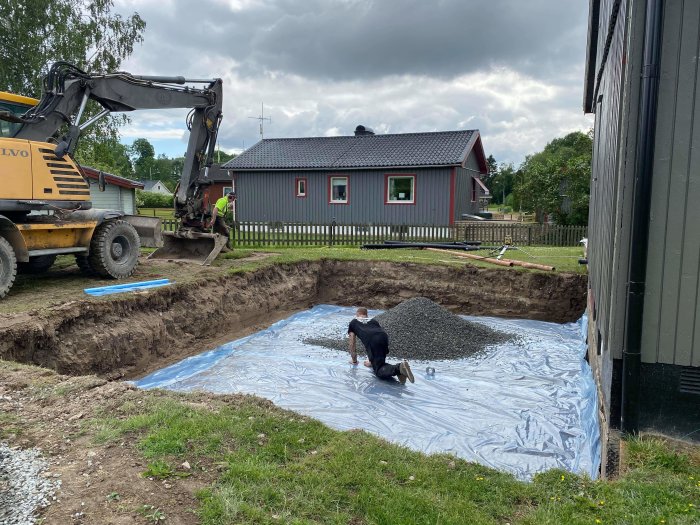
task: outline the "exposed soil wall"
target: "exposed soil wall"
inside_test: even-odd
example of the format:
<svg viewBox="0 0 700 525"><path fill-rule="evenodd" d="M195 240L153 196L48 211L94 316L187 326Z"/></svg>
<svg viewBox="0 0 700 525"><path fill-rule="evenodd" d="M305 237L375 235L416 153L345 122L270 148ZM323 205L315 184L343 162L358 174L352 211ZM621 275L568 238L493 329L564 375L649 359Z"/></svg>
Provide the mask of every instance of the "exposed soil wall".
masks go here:
<svg viewBox="0 0 700 525"><path fill-rule="evenodd" d="M326 261L322 269L317 302L344 305L363 305L371 308L384 309L392 307L406 299L419 296L426 297L457 313L468 315L480 315L541 320L561 323L578 320L585 309L587 278L583 275L513 271L466 266L461 268L409 264Z"/></svg>
<svg viewBox="0 0 700 525"><path fill-rule="evenodd" d="M586 276L468 268L462 269L412 264L324 261L272 266L251 273L232 275L197 283L160 288L141 295L132 294L110 301L75 300L39 314L21 314L0 318L0 358L48 367L64 374L79 375L95 373L108 378L133 377L263 328L297 310L319 303L367 306L373 308L391 307L409 297L425 296L459 313L527 318L561 322L576 320L585 308Z"/></svg>

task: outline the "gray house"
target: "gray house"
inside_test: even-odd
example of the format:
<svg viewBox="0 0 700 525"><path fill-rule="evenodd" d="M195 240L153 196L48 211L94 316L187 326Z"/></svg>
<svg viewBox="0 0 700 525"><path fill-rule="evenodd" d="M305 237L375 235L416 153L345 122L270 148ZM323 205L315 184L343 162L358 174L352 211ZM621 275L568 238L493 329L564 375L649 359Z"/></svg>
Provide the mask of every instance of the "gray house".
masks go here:
<svg viewBox="0 0 700 525"><path fill-rule="evenodd" d="M98 187L99 171L89 167L83 166L82 170L85 175L90 180L90 191L93 208L116 210L122 211L127 214L136 214L135 189L144 189L141 183L122 177L104 172L105 184L105 191L101 192Z"/></svg>
<svg viewBox="0 0 700 525"><path fill-rule="evenodd" d="M680 0L591 0L587 68L584 99L585 112L596 113L589 224L589 360L598 379L604 437L608 428L621 428L625 431L652 430L700 441L700 246L700 124L700 92L697 50L700 39L700 3Z"/></svg>
<svg viewBox="0 0 700 525"><path fill-rule="evenodd" d="M479 132L474 130L376 135L368 128L359 125L352 136L275 139L264 139L222 167L233 174L237 195L237 217L243 221L278 221L326 224L334 220L340 224L450 225L464 215L478 213L479 197L486 190L479 178L488 171Z"/></svg>

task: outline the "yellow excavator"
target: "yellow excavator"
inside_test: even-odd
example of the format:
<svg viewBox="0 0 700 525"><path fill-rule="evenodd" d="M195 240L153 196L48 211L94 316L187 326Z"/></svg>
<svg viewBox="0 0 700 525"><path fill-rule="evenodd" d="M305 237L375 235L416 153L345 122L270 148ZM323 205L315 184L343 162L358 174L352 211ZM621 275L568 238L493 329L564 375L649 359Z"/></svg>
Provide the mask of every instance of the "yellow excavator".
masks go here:
<svg viewBox="0 0 700 525"><path fill-rule="evenodd" d="M187 79L180 77L137 76L122 72L110 74L89 74L66 62L58 62L52 66L44 80L41 100L0 92L0 256L0 299L7 294L15 281L17 269L35 272L48 270L59 254L73 254L79 267L88 274L117 279L131 276L137 264L142 239L148 239L152 245L163 246L153 255L174 259L195 260L204 264L210 263L225 245L227 238L209 232L207 227L211 217L206 188L211 184L207 177L211 164L222 114L222 83L220 79ZM160 108L190 108L187 123L190 133L184 166L175 196L175 215L178 220L177 231L160 233L160 220L137 216L130 216L118 211L92 208L89 182L73 156L79 137L84 130L111 113ZM87 104L91 100L100 105L100 112L89 118L83 118ZM99 186L104 190L104 177L100 177ZM187 84L206 84L200 89Z"/></svg>

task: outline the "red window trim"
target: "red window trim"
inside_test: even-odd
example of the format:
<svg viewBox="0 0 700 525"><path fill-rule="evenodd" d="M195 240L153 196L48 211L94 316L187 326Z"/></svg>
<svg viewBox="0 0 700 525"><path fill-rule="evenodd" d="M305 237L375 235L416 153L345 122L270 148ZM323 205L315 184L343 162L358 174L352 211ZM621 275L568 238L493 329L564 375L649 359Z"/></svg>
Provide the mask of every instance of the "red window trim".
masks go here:
<svg viewBox="0 0 700 525"><path fill-rule="evenodd" d="M295 196L298 198L306 198L308 194L308 179L305 177L299 177L295 178ZM299 189L299 182L304 181L305 194L300 194Z"/></svg>
<svg viewBox="0 0 700 525"><path fill-rule="evenodd" d="M384 183L384 205L415 205L417 201L417 178L416 174L404 173L391 173L385 174ZM389 201L389 177L408 177L413 178L413 199L411 202L401 201Z"/></svg>
<svg viewBox="0 0 700 525"><path fill-rule="evenodd" d="M350 179L349 175L339 174L334 174L332 175L328 175L328 184L327 182L328 190L328 205L350 205ZM347 199L345 202L335 201L332 200L332 187L331 180L334 178L346 178L346 185Z"/></svg>

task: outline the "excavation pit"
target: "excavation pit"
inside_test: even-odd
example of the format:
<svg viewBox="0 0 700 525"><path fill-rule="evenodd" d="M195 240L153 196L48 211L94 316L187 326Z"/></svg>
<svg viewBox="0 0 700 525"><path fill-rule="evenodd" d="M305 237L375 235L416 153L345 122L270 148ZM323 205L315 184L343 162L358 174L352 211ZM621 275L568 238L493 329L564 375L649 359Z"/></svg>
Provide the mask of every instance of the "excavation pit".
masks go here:
<svg viewBox="0 0 700 525"><path fill-rule="evenodd" d="M546 330L563 330L572 337L576 329L573 324L584 312L587 282L585 276L467 267L461 268L404 263L324 260L269 266L248 273L221 275L136 294L70 300L39 311L0 315L0 358L42 366L70 376L94 374L107 379L136 379L212 349L221 352L249 337L256 338L290 319L304 319L315 305L363 306L383 311L413 297L426 297L456 313L477 316L491 316L518 332L520 323L541 321L553 324ZM541 450L511 464L518 468L499 464L499 459L478 458L482 451L492 448L505 458L531 446L538 449L538 442L524 441L521 436L503 436L499 446L490 444L489 435L498 433L488 424L465 442L461 422L478 418L506 427L510 422L502 416L494 417L488 393L471 399L476 387L463 379L470 374L480 386L479 369L465 369L458 361L414 364L419 382L404 389L377 381L367 369L349 369L346 356L319 347L303 347L281 360L286 364L275 381L264 381L266 365L275 366L278 358L247 353L238 355L253 361L239 363L249 377L270 390L253 392L274 401L288 390L284 378L299 376L303 385L306 359L316 363L335 363L315 371L325 378L316 388L327 399L340 384L347 389L347 405L327 408L331 413L356 415L365 412L348 401L359 393L396 410L431 416L430 400L451 397L450 385L469 384L453 408L438 411L447 423L426 419L406 425L404 436L420 425L442 429L438 447L425 436L404 443L429 452L444 450L510 471L523 478L543 467L559 466L594 476L595 454L572 451L590 448L585 442L594 437L559 420L577 412L568 408L545 416L530 416L536 426L522 427L554 437L541 440ZM555 368L534 376L554 378L548 387L555 402L559 397L559 383L575 384L573 367L559 375ZM335 310L338 322L347 323L350 314L340 306L323 306ZM586 395L569 390L566 403L584 402ZM345 428L371 428L348 416ZM527 385L532 379L523 367L518 385ZM303 412L301 405L279 403ZM421 373L432 366L435 375ZM537 414L537 403L527 409ZM473 362L489 363L486 356ZM583 367L582 360L576 356L577 367ZM212 374L217 366L202 373ZM372 420L381 425L375 413Z"/></svg>
<svg viewBox="0 0 700 525"><path fill-rule="evenodd" d="M164 368L135 382L140 388L164 388L180 391L204 391L221 394L241 393L262 396L279 406L312 417L340 430L363 429L393 442L427 453L448 453L507 472L527 481L538 472L558 468L595 478L600 464L595 385L585 357L581 322L562 324L528 320L508 320L491 317L467 318L471 322L496 333L513 335L470 357L445 360L411 361L417 383L402 385L397 381L378 380L369 368L348 364L348 353L308 344L308 336L342 332L354 315L354 308L319 304L280 321L266 329Z"/></svg>
<svg viewBox="0 0 700 525"><path fill-rule="evenodd" d="M587 280L584 275L516 271L470 267L452 267L406 263L323 260L270 266L248 273L216 276L153 290L146 293L87 298L81 293L74 298L42 310L0 314L0 359L43 366L68 375L95 374L108 379L136 378L188 357L256 332L292 314L317 304L358 305L385 310L413 297L425 297L458 314L539 320L558 323L573 322L580 318L585 308Z"/></svg>

